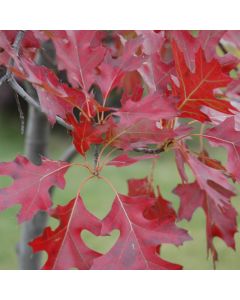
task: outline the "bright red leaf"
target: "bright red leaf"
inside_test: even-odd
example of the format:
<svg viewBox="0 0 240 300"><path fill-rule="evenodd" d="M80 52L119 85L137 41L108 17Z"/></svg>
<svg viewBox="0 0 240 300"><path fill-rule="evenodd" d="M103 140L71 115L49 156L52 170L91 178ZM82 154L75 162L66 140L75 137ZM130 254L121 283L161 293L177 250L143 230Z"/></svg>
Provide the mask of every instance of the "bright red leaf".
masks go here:
<svg viewBox="0 0 240 300"><path fill-rule="evenodd" d="M112 126L109 125L107 133L107 137L105 142L107 142L113 146L121 149L128 150L132 150L137 147L145 147L149 145L155 145L162 146L163 143L168 143L174 138L178 136L183 136L192 129L187 126L180 126L175 129L171 129L163 128L159 122L155 122L148 119L140 118L134 123L131 122L131 118L123 117L125 118L120 118L120 122L116 123L110 119L109 121Z"/></svg>
<svg viewBox="0 0 240 300"><path fill-rule="evenodd" d="M94 127L91 122L83 118L83 121L77 122L77 121L74 116L69 115L66 120L73 126L73 130L71 134L73 138L73 143L75 146L78 152L82 155L84 155L87 150L89 149L92 144L99 144L103 141L102 136L101 138L102 133L98 127Z"/></svg>
<svg viewBox="0 0 240 300"><path fill-rule="evenodd" d="M123 49L123 53L116 58L113 58L109 51L104 60L100 65L97 72L95 80L96 84L100 87L102 93L104 104L107 104L107 100L112 90L117 87L124 89L126 87L125 76L129 76L129 73L137 70L142 64L145 60L145 57L142 55L136 55L137 50L141 46L142 42L142 37L137 38L126 41ZM133 81L134 86L131 87L132 90L141 88L138 79Z"/></svg>
<svg viewBox="0 0 240 300"><path fill-rule="evenodd" d="M97 31L91 30L87 30L77 31L70 30L68 31L50 31L46 33L52 40L55 46L58 64L59 69L65 69L67 72L69 82L76 88L81 87L86 93L94 82L95 74L96 70L95 69L102 61L106 53L106 49L101 45L95 45L94 41L96 37Z"/></svg>
<svg viewBox="0 0 240 300"><path fill-rule="evenodd" d="M190 220L194 212L198 207L202 207L204 209L206 216L206 230L208 245L208 249L210 249L212 253L214 262L218 259L217 251L213 243L213 238L217 236L224 240L226 244L234 249L235 247L234 234L237 232L236 221L237 212L229 200L235 195L233 186L229 184L226 177L221 170L210 167L206 165L201 161L185 152L184 158L182 157L191 169L197 180L193 183L185 183L177 186L177 188L173 191L181 198L181 204L179 210L179 218Z"/></svg>
<svg viewBox="0 0 240 300"><path fill-rule="evenodd" d="M236 110L229 101L222 99L217 99L214 93L214 89L224 87L231 81L231 78L227 75L223 73L220 65L217 60L213 59L210 63L206 62L203 51L200 47L195 57L196 63L196 69L194 73L191 73L186 64L183 55L174 41L173 43L173 49L175 64L178 80L178 82L174 81L173 86L174 90L174 94L180 98L178 105L179 110L182 112L181 116L196 119L202 122L208 120L209 120L208 116L201 111L201 106L206 106L227 114L232 114Z"/></svg>
<svg viewBox="0 0 240 300"><path fill-rule="evenodd" d="M146 62L139 67L139 71L142 76L144 81L147 85L150 93L158 91L165 92L167 85L171 83L170 74L174 71L174 67L171 47L169 42L165 36L163 31L157 33L153 31L138 31L144 37L143 48L143 52L148 55Z"/></svg>
<svg viewBox="0 0 240 300"><path fill-rule="evenodd" d="M235 244L234 235L237 231L236 220L236 216L237 214L235 208L230 204L229 198L231 195L228 191L223 188L219 187L219 192L227 194L228 199L229 200L222 205L220 207L214 199L207 193L202 189L200 187L198 183L194 181L194 183L178 185L174 192L176 194L180 197L181 203L178 214L179 214L179 220L184 219L191 220L193 214L198 207L202 207L206 215L206 224L207 244L208 248L212 253L214 261L218 259L218 254L213 242L214 237L218 237L222 239L229 247L235 249Z"/></svg>
<svg viewBox="0 0 240 300"><path fill-rule="evenodd" d="M58 161L53 161L43 158L41 166L34 165L26 158L23 156L17 156L15 160L11 162L0 163L0 176L10 176L14 181L10 187L0 189L0 210L3 210L17 204L21 204L21 209L18 215L18 221L21 222L29 220L40 210L48 210L52 204L49 193L49 189L54 186L63 189L65 186L65 181L64 176L69 166L67 163Z"/></svg>
<svg viewBox="0 0 240 300"><path fill-rule="evenodd" d="M100 256L100 254L88 248L81 237L81 231L86 230L91 231L94 235L99 235L101 227L101 222L89 212L86 209L81 198L79 197L72 200L65 206L59 206L51 211L51 216L60 221L59 225L54 231L49 227L46 228L41 236L32 241L30 244L34 252L42 251L46 251L48 255L48 258L43 268L49 270L77 268L83 270L90 268L94 259Z"/></svg>
<svg viewBox="0 0 240 300"><path fill-rule="evenodd" d="M177 108L176 110L174 99L169 98L165 97L160 93L156 92L145 97L137 102L129 100L125 102L123 106L118 111L115 115L117 115L121 118L121 122L134 123L140 120L144 119L153 120L157 121L161 119L168 119L176 117L178 114Z"/></svg>
<svg viewBox="0 0 240 300"><path fill-rule="evenodd" d="M167 32L170 36L171 39L175 41L179 50L182 54L184 58L186 67L190 72L195 73L196 67L196 65L195 56L198 50L199 46L198 39L194 38L190 32L186 30L172 30L174 31L169 31Z"/></svg>
<svg viewBox="0 0 240 300"><path fill-rule="evenodd" d="M198 39L201 47L204 51L207 62L210 62L213 58L217 58L216 49L222 37L226 32L227 31L221 30L201 30L198 34Z"/></svg>
<svg viewBox="0 0 240 300"><path fill-rule="evenodd" d="M205 191L210 198L214 201L216 205L220 207L229 202L229 198L235 195L233 186L229 183L226 177L221 170L215 169L208 166L204 164L199 160L195 157L189 155L187 161L187 162L193 173L201 189Z"/></svg>
<svg viewBox="0 0 240 300"><path fill-rule="evenodd" d="M170 203L164 199L160 194L155 197L148 189L140 191L144 193L137 193L133 196L128 196L120 195L115 198L111 211L102 222L102 227L101 234L107 234L114 229L120 229L120 236L117 242L108 253L94 261L93 269L177 269L182 268L178 265L174 264L165 261L160 258L158 253L161 244L166 243L180 245L185 241L189 240L190 238L186 231L178 228L175 224L176 215Z"/></svg>
<svg viewBox="0 0 240 300"><path fill-rule="evenodd" d="M236 191L230 181L240 181L240 161L239 82L237 49L239 32L209 31L180 31L91 30L87 31L26 31L18 52L12 47L18 31L0 31L0 62L8 75L31 82L37 93L40 109L45 114L52 125L61 118L67 123L76 150L84 157L75 166L89 170L89 180L93 177L107 184L117 194L104 220L99 220L86 209L79 193L87 180L81 184L76 197L67 204L53 209L49 191L54 187L65 188L64 176L71 163L53 161L43 158L41 165L36 166L23 156L19 156L12 162L0 163L0 176L10 176L14 183L0 189L0 211L16 204L20 205L19 222L28 221L39 211L46 211L59 222L56 228L47 227L42 234L30 243L34 252L45 251L48 256L43 269L181 269L180 265L165 261L160 257L162 244L180 245L191 238L185 230L177 227L176 221L184 219L190 221L196 210L202 208L206 216L207 247L216 262L218 253L213 241L216 236L221 239L230 247L235 249L234 236L237 230L237 212L230 202ZM143 179L128 179L128 195L119 194L108 178L102 176L102 171L108 166L124 167L148 159L158 160L170 151L175 151L176 165L182 182L173 190L180 198L180 206L177 214L169 201L165 200L158 189L156 194L153 183L157 180L158 163L153 163ZM102 254L89 248L84 238L84 229L98 237L109 236L113 230L119 231L119 237L110 250ZM227 165L213 157L214 152L205 150L206 139L212 147L224 147L227 151ZM40 65L41 57L49 61L48 51L42 43L46 41L54 47L51 65L56 65L57 70L52 71L49 67ZM0 82L8 82L16 93L22 94L22 88L13 85L5 75ZM86 161L87 151L95 147L93 162ZM103 209L104 194L102 199L96 199L96 209ZM121 149L121 154L110 160L112 152ZM193 175L188 176L189 169Z"/></svg>
<svg viewBox="0 0 240 300"><path fill-rule="evenodd" d="M68 113L73 113L74 106L78 108L85 111L93 111L93 103L87 100L85 96L81 90L70 88L67 84L61 83L54 72L46 67L37 65L32 61L21 57L20 63L20 67L24 70L13 70L17 75L23 79L27 80L33 84L37 91L39 99L43 112L45 112L51 124L54 124L56 120L56 116L60 116L64 119Z"/></svg>
<svg viewBox="0 0 240 300"><path fill-rule="evenodd" d="M227 171L233 176L235 180L240 181L240 131L235 129L235 122L234 117L230 117L217 126L207 130L205 137L210 141L211 145L217 147L221 146L227 149L228 155L228 159L226 167Z"/></svg>

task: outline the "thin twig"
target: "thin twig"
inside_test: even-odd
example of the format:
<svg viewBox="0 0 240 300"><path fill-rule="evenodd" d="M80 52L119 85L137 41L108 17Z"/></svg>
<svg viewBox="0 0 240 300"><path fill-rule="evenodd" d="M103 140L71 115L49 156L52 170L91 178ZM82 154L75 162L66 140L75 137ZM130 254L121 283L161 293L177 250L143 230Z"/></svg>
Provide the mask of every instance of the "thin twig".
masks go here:
<svg viewBox="0 0 240 300"><path fill-rule="evenodd" d="M61 161L71 162L75 157L77 154L76 148L72 145L70 145L64 152L60 158Z"/></svg>
<svg viewBox="0 0 240 300"><path fill-rule="evenodd" d="M12 47L17 55L19 54L19 50L23 39L26 31L22 30L20 30L17 35L13 44Z"/></svg>
<svg viewBox="0 0 240 300"><path fill-rule="evenodd" d="M24 114L22 110L20 100L19 102L19 97L17 93L15 93L15 98L16 102L19 115L20 120L21 132L22 136L24 133L24 127L25 123L24 118Z"/></svg>
<svg viewBox="0 0 240 300"><path fill-rule="evenodd" d="M8 79L8 75L6 74L0 78L0 86Z"/></svg>
<svg viewBox="0 0 240 300"><path fill-rule="evenodd" d="M56 117L56 122L60 125L64 127L68 130L73 130L73 127L65 122L63 119L57 116Z"/></svg>
<svg viewBox="0 0 240 300"><path fill-rule="evenodd" d="M94 172L96 176L98 172L97 170L98 166L99 151L99 145L97 144L95 145L94 154Z"/></svg>
<svg viewBox="0 0 240 300"><path fill-rule="evenodd" d="M108 162L109 157L111 156L113 152L120 150L116 148L114 148L110 151L109 151L102 161L101 167L100 165L98 168L100 172L103 168Z"/></svg>
<svg viewBox="0 0 240 300"><path fill-rule="evenodd" d="M37 110L42 111L40 106L37 101L33 98L19 85L15 79L16 78L11 77L9 79L8 77L8 82L11 87L12 87L14 91L20 95L23 99L31 105L35 107ZM67 129L70 130L74 129L71 126L64 121L64 120L57 116L56 119L57 123L61 125Z"/></svg>
<svg viewBox="0 0 240 300"><path fill-rule="evenodd" d="M25 33L25 32L26 31L20 30L17 34L14 42L12 46L12 48L14 51L17 57L18 57L21 44L22 40L23 40ZM10 72L10 67L13 67L14 65L14 60L12 56L9 61L9 68L7 70L6 75L6 79L4 80L8 80L12 75L11 70Z"/></svg>
<svg viewBox="0 0 240 300"><path fill-rule="evenodd" d="M198 133L200 133L199 140L200 150L200 154L203 150L204 148L203 133L204 135L205 124L201 124L200 128L200 132Z"/></svg>
<svg viewBox="0 0 240 300"><path fill-rule="evenodd" d="M165 144L164 147L156 148L158 149L144 148L134 148L133 151L138 152L149 154L158 154L165 151Z"/></svg>
<svg viewBox="0 0 240 300"><path fill-rule="evenodd" d="M36 109L40 111L41 111L41 108L37 101L33 98L19 85L15 79L15 78L12 77L8 79L8 82L9 84L17 94L19 94L22 98Z"/></svg>
<svg viewBox="0 0 240 300"><path fill-rule="evenodd" d="M158 154L162 152L165 152L167 147L173 143L173 140L169 140L160 147L155 149L148 148L144 148L138 147L139 148L134 148L133 151L138 152L140 152L148 154Z"/></svg>
<svg viewBox="0 0 240 300"><path fill-rule="evenodd" d="M221 50L222 50L223 54L227 54L228 52L225 47L220 41L218 44L218 45Z"/></svg>

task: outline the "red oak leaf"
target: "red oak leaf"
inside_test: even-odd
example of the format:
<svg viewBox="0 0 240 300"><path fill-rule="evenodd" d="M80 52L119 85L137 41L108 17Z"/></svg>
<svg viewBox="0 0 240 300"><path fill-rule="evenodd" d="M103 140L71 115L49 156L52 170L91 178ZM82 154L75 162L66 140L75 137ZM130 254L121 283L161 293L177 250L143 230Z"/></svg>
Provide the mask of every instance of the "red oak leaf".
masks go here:
<svg viewBox="0 0 240 300"><path fill-rule="evenodd" d="M180 126L176 129L172 129L162 128L160 123L152 121L148 119L139 119L137 122L133 123L131 118L124 117L116 124L111 118L107 121L112 123L108 128L105 142L110 144L115 147L126 150L132 150L139 147L145 147L148 145L161 145L166 142L170 142L173 138L183 136L187 134L192 129L186 126Z"/></svg>
<svg viewBox="0 0 240 300"><path fill-rule="evenodd" d="M238 72L236 67L239 59L226 51L236 54L239 43L239 32L211 31L199 31L194 37L190 31L89 31L27 31L21 44L18 55L12 46L18 31L0 31L0 61L12 74L33 84L36 89L42 111L46 114L50 123L54 124L58 115L71 126L71 135L76 149L83 157L93 144L101 145L98 169L99 173L112 152L104 153L110 147L123 150L122 154L113 158L107 165L119 167L128 166L142 160L158 158L161 151L174 150L177 168L182 182L173 191L181 199L178 215L169 201L163 198L158 187L155 193L154 176L128 180L128 195L119 195L108 179L95 173L112 188L116 195L110 211L103 220L99 220L87 210L79 194L67 204L52 209L50 189L54 187L65 188L65 174L71 164L59 161L53 161L43 158L41 165L35 165L23 156L18 156L13 162L0 163L0 176L8 176L14 180L9 186L0 189L0 211L16 205L20 205L19 222L28 221L39 211L46 211L59 222L56 228L47 227L42 234L30 243L34 252L44 251L49 255L42 269L181 269L180 265L165 261L160 256L160 250L163 244L172 244L178 246L191 239L186 230L177 227L176 222L183 219L190 221L195 211L201 207L206 217L207 248L216 262L218 255L214 242L215 237L222 239L228 247L235 249L234 235L237 231L237 213L231 202L236 192L229 179L240 182L240 118L238 101L240 97ZM226 168L203 149L198 153L186 145L192 129L188 125L195 122L183 122L180 118L190 118L203 122L207 121L209 126L207 130L200 129L200 149L204 146L201 139L205 138L212 147L223 147L228 151ZM37 48L50 39L54 47L57 68L66 78L67 84L63 83L49 67L38 65L35 60ZM85 229L96 236L108 236L114 230L119 231L119 238L108 252L102 254L89 248L83 237ZM149 153L137 156L126 152L132 151ZM195 181L189 183L188 170L192 172ZM13 58L14 66L8 66L9 58ZM233 69L236 80L228 74ZM218 56L219 48L224 55Z"/></svg>
<svg viewBox="0 0 240 300"><path fill-rule="evenodd" d="M235 180L240 181L240 131L235 129L235 122L234 117L230 117L217 126L207 130L204 136L209 140L211 145L217 147L221 146L227 149L228 155L228 159L226 168L228 172L232 175Z"/></svg>
<svg viewBox="0 0 240 300"><path fill-rule="evenodd" d="M122 167L128 166L136 163L143 160L150 159L158 158L160 156L158 155L149 154L145 155L131 157L126 154L122 154L112 159L107 165L111 166Z"/></svg>
<svg viewBox="0 0 240 300"><path fill-rule="evenodd" d="M99 220L87 211L81 198L79 197L72 200L65 206L59 206L52 210L51 216L60 221L59 225L54 231L49 227L45 228L43 234L28 244L33 248L33 252L46 251L48 255L48 259L42 269L64 269L77 268L82 270L85 269L90 269L92 264L93 259L98 258L100 254L88 248L81 237L81 232L86 229L96 235L99 235L101 228L101 224Z"/></svg>
<svg viewBox="0 0 240 300"><path fill-rule="evenodd" d="M190 117L198 120L202 122L208 120L209 120L208 116L201 111L201 106L207 106L215 110L229 114L237 110L228 101L221 99L217 99L214 93L214 89L224 87L231 81L231 78L227 75L223 73L220 65L217 60L213 59L211 62L207 63L202 48L199 49L196 55L196 69L194 74L190 72L185 62L183 55L175 42L172 43L176 70L179 82L174 81L173 86L174 94L178 96L180 99L178 107L182 112L182 117Z"/></svg>
<svg viewBox="0 0 240 300"><path fill-rule="evenodd" d="M73 143L75 146L78 152L82 155L84 155L86 151L88 151L91 145L94 144L98 144L102 143L103 139L102 138L102 132L98 127L94 127L94 125L89 121L84 118L84 120L79 122L78 123L73 115L68 115L67 120L73 127L73 132L72 130L71 134L73 138Z"/></svg>
<svg viewBox="0 0 240 300"><path fill-rule="evenodd" d="M188 178L186 173L185 171L184 164L185 162L184 157L181 152L177 149L175 149L175 158L177 169L181 178L182 182L185 183L183 182L188 182Z"/></svg>
<svg viewBox="0 0 240 300"><path fill-rule="evenodd" d="M149 30L137 30L137 34L142 36L143 38L143 40L142 47L145 54L150 55L159 51L159 49L161 49L163 45L166 40L163 30L157 33L155 31Z"/></svg>
<svg viewBox="0 0 240 300"><path fill-rule="evenodd" d="M148 56L146 62L140 66L139 71L148 87L150 93L157 91L165 92L167 85L171 83L170 74L173 72L174 68L173 60L172 56L172 52L169 41L166 38L163 31L159 33L155 33L154 31L139 31L139 33L143 35L144 39L143 44L143 50Z"/></svg>
<svg viewBox="0 0 240 300"><path fill-rule="evenodd" d="M142 195L146 195L146 196L154 198L155 196L154 188L147 177L139 179L129 179L128 182L128 196L132 197Z"/></svg>
<svg viewBox="0 0 240 300"><path fill-rule="evenodd" d="M235 246L234 235L237 229L236 224L236 219L237 213L234 207L231 205L230 198L235 195L233 186L228 183L227 178L218 167L214 168L210 167L188 153L182 149L183 155L177 159L182 160L181 165L185 162L188 164L196 178L196 182L192 183L184 183L178 186L173 192L181 198L181 203L178 214L180 219L184 218L190 220L194 212L198 207L202 207L205 212L207 221L206 223L208 247L212 252L214 263L217 259L217 251L213 243L213 238L217 236L224 240L226 244L234 249Z"/></svg>
<svg viewBox="0 0 240 300"><path fill-rule="evenodd" d="M32 61L22 57L20 60L20 65L24 70L19 70L13 69L17 76L27 80L33 84L37 91L42 110L46 113L51 124L54 124L56 120L56 116L59 116L65 119L66 115L73 112L73 108L76 107L80 109L80 110L93 111L94 104L89 100L87 100L83 92L79 90L72 88L65 84L60 82L55 73L46 67L37 65Z"/></svg>
<svg viewBox="0 0 240 300"><path fill-rule="evenodd" d="M137 71L133 71L125 74L122 79L120 83L119 82L119 87L121 87L123 91L122 95L121 96L121 102L123 106L125 102L130 99L136 102L141 100L144 90L143 85L143 81L141 76Z"/></svg>
<svg viewBox="0 0 240 300"><path fill-rule="evenodd" d="M213 59L216 59L220 64L224 72L229 72L236 67L238 63L238 59L229 53L224 53L222 57L218 55L216 50L217 46L219 46L221 41L221 48L222 46L222 42L221 38L224 36L227 31L221 30L201 30L198 35L198 39L200 47L203 49L207 62L209 62Z"/></svg>
<svg viewBox="0 0 240 300"><path fill-rule="evenodd" d="M170 74L173 72L174 68L174 64L172 59L171 58L170 62L165 63L159 53L155 53L151 55L151 57L152 73L156 90L163 91L165 91L167 87L168 83L169 85L171 81ZM146 77L143 78L146 79Z"/></svg>
<svg viewBox="0 0 240 300"><path fill-rule="evenodd" d="M113 58L110 53L107 53L104 60L98 68L97 76L95 80L96 84L100 87L102 93L104 104L106 104L107 99L111 91L116 87L122 88L126 88L126 79L124 79L125 76L129 77L128 73L137 70L142 64L145 60L145 57L142 55L136 55L137 50L141 45L143 41L142 37L137 37L126 42L124 46L123 51L117 58ZM139 84L139 80L133 80L134 86L130 87L132 91L133 90L141 88Z"/></svg>
<svg viewBox="0 0 240 300"><path fill-rule="evenodd" d="M196 178L197 181L201 189L205 191L210 198L215 202L216 206L223 206L224 204L229 202L229 198L235 195L233 186L229 183L226 176L220 170L212 168L204 164L199 160L193 156L189 155L187 161L188 164Z"/></svg>
<svg viewBox="0 0 240 300"><path fill-rule="evenodd" d="M197 39L193 37L189 31L185 30L173 30L167 32L170 34L171 40L172 38L175 42L179 50L184 58L186 67L190 72L194 73L196 68L195 63L196 65L195 59L195 55L199 47L199 44Z"/></svg>
<svg viewBox="0 0 240 300"><path fill-rule="evenodd" d="M140 120L145 118L149 120L157 121L161 119L168 119L176 117L178 115L178 111L175 107L175 101L169 97L168 98L157 92L145 97L137 102L129 100L125 102L115 115L117 115L121 118L121 122L129 123L130 122L134 123Z"/></svg>
<svg viewBox="0 0 240 300"><path fill-rule="evenodd" d="M122 70L115 66L113 66L111 62L112 60L110 53L108 53L105 60L101 64L98 68L98 71L96 75L95 82L100 88L102 94L103 100L106 104L107 99L109 96L112 90L117 87L121 88L122 87L121 83L125 74Z"/></svg>
<svg viewBox="0 0 240 300"><path fill-rule="evenodd" d="M203 150L199 155L198 159L206 165L212 168L219 170L226 171L226 169L222 164L221 162L215 159L211 158L206 150Z"/></svg>
<svg viewBox="0 0 240 300"><path fill-rule="evenodd" d="M118 67L118 69L122 70L126 72L130 72L138 69L142 64L145 60L147 58L143 55L135 55L137 54L137 50L142 46L143 41L143 37L139 36L137 37L129 40L125 42L123 52L118 58L114 59L111 60L111 64Z"/></svg>
<svg viewBox="0 0 240 300"><path fill-rule="evenodd" d="M180 220L185 219L190 220L193 214L198 207L202 207L206 215L206 223L207 243L208 249L212 252L214 263L218 258L217 251L213 243L213 238L218 237L222 239L229 247L235 249L235 245L234 236L237 230L236 217L237 214L235 208L231 204L229 200L229 195L228 191L223 188L219 190L222 193L228 193L228 202L223 203L223 206L219 206L216 201L212 198L203 190L202 190L197 182L178 185L174 192L176 194L181 198L181 202L178 214Z"/></svg>
<svg viewBox="0 0 240 300"><path fill-rule="evenodd" d="M18 215L19 222L29 220L40 210L48 210L52 204L49 193L49 189L54 186L56 186L62 189L65 187L65 181L64 176L69 166L67 163L58 161L52 161L45 158L42 160L42 164L38 166L33 164L26 158L22 156L17 156L15 160L11 162L0 163L0 176L9 176L13 178L14 182L10 187L0 189L0 211L17 204L21 204L21 209Z"/></svg>
<svg viewBox="0 0 240 300"><path fill-rule="evenodd" d="M170 75L173 71L174 70L174 66L173 62L168 63L164 63L162 60L161 55L158 53L153 53L147 61L147 62L140 67L139 71L144 81L147 85L149 89L150 93L152 93L156 91L160 91L163 92L167 89L167 85L171 83L171 79Z"/></svg>
<svg viewBox="0 0 240 300"><path fill-rule="evenodd" d="M119 229L120 236L117 242L109 252L101 257L95 260L92 268L97 269L179 269L181 266L164 261L159 257L158 252L162 243L168 243L176 245L180 245L185 241L189 240L190 238L186 231L178 228L175 224L176 215L170 203L162 198L160 194L154 198L152 194L148 195L145 190L143 194L136 194L133 196L128 196L120 195L115 198L111 211L102 222L103 224L101 234L106 234L110 232L114 229Z"/></svg>
<svg viewBox="0 0 240 300"><path fill-rule="evenodd" d="M239 50L240 48L240 30L229 30L224 34L223 39L234 44Z"/></svg>
<svg viewBox="0 0 240 300"><path fill-rule="evenodd" d="M198 40L201 47L204 51L207 62L210 62L213 58L217 58L216 49L216 48L222 37L226 32L227 31L221 30L201 30L198 34Z"/></svg>
<svg viewBox="0 0 240 300"><path fill-rule="evenodd" d="M68 30L70 31L51 31L47 32L48 35L52 40L55 46L58 64L59 69L63 69L67 70L68 79L72 86L77 88L80 86L87 93L89 89L94 82L96 68L102 61L106 53L106 49L101 45L96 45L95 43L97 31L89 30L74 31Z"/></svg>
<svg viewBox="0 0 240 300"><path fill-rule="evenodd" d="M185 219L189 221L190 221L194 212L195 212L198 207L202 207L204 202L205 196L205 194L203 190L199 188L199 186L197 182L193 182L195 183L189 183L181 184L176 187L173 192L177 195L178 195L181 200L180 205L178 212L178 216L179 220Z"/></svg>

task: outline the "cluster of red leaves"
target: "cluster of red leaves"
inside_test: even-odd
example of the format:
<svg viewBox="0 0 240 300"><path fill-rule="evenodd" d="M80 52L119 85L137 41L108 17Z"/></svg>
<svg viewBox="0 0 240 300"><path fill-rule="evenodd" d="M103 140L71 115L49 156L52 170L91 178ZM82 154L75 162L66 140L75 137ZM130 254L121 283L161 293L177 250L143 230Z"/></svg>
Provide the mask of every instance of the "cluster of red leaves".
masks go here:
<svg viewBox="0 0 240 300"><path fill-rule="evenodd" d="M83 161L90 172L89 180L95 176L106 181L116 194L111 210L103 220L99 220L86 209L78 191L76 197L64 206L52 207L49 190L52 186L65 187L64 174L72 164L43 159L41 166L35 166L22 156L18 156L13 162L0 163L0 175L13 177L14 183L9 187L0 189L0 211L18 203L22 205L18 218L20 222L29 220L41 209L60 221L58 227L53 230L48 226L42 234L30 243L34 252L46 250L48 257L43 269L178 269L182 267L159 258L161 245L166 243L178 246L191 239L186 231L177 227L176 221L183 219L190 220L196 209L200 207L205 211L207 243L215 261L218 255L213 242L214 237L219 237L230 247L235 248L234 234L237 230L237 213L230 200L235 194L234 188L229 181L240 182L240 131L238 127L239 113L239 58L234 55L239 52L240 33L224 31L51 31L30 31L25 34L19 54L15 54L11 46L16 35L16 31L1 31L0 36L0 63L8 67L9 58L14 59L14 66L10 66L10 71L16 76L33 84L37 92L42 111L46 114L50 123L54 125L57 115L73 127L70 133L77 151L86 159L86 153L94 145L98 145L100 151L93 168ZM168 150L174 150L177 168L182 182L172 191L181 198L178 212L161 196L159 187L156 195L150 178L128 180L128 195L120 195L114 188L109 180L101 176L101 169L107 165L123 167L148 159L159 160L159 153ZM120 235L114 246L105 254L98 253L87 246L81 236L82 230L87 230L97 236L106 236L115 229L119 229ZM64 84L58 73L35 63L35 58L42 44L49 39L54 47L58 72L64 70L68 76ZM228 158L226 167L209 155L203 145L203 138L209 147L223 147L227 150ZM188 141L193 135L200 136L201 146L199 152L190 150ZM189 167L195 179L192 183L185 173L185 164ZM125 151L110 161L110 155L113 150ZM144 152L143 155L128 156L128 151ZM236 50L231 53L227 50L229 45ZM112 148L103 159L103 154L108 148ZM200 123L199 127L189 125Z"/></svg>

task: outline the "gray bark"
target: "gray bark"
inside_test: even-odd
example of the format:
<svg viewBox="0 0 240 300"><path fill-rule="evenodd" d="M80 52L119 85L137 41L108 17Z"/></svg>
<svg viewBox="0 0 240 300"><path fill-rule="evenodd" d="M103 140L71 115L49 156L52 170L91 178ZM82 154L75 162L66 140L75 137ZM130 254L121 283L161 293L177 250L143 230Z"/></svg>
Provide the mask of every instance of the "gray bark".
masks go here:
<svg viewBox="0 0 240 300"><path fill-rule="evenodd" d="M41 155L47 156L47 151L49 136L50 129L48 121L45 115L35 107L33 105L29 105L29 108L27 124L27 129L25 139L25 154L33 163L37 165L41 163ZM47 222L47 213L42 211L41 211L36 214L32 220L25 223L22 226L20 241L18 247L19 268L25 270L30 270L39 269L41 264L41 253L33 254L32 250L28 243L36 237L40 235L45 227ZM34 88L29 83L25 83L26 90L29 95L34 99L38 99L37 94ZM49 55L50 60L54 61L52 46L48 42L43 44L43 48ZM39 64L48 66L49 64L44 57L40 51L36 61Z"/></svg>
<svg viewBox="0 0 240 300"><path fill-rule="evenodd" d="M49 125L45 115L34 108L35 107L30 106L28 115L26 136L25 141L25 152L27 156L32 162L36 164L40 164L41 160L40 155L46 155L49 135ZM47 214L44 212L38 212L32 220L27 222L22 225L22 229L20 241L18 246L19 264L19 268L24 270L29 269L31 270L40 268L41 261L41 257L40 253L33 254L31 249L28 245L28 242L32 240L37 236L40 235L47 222ZM28 93L32 93L35 91L30 87L28 87Z"/></svg>

